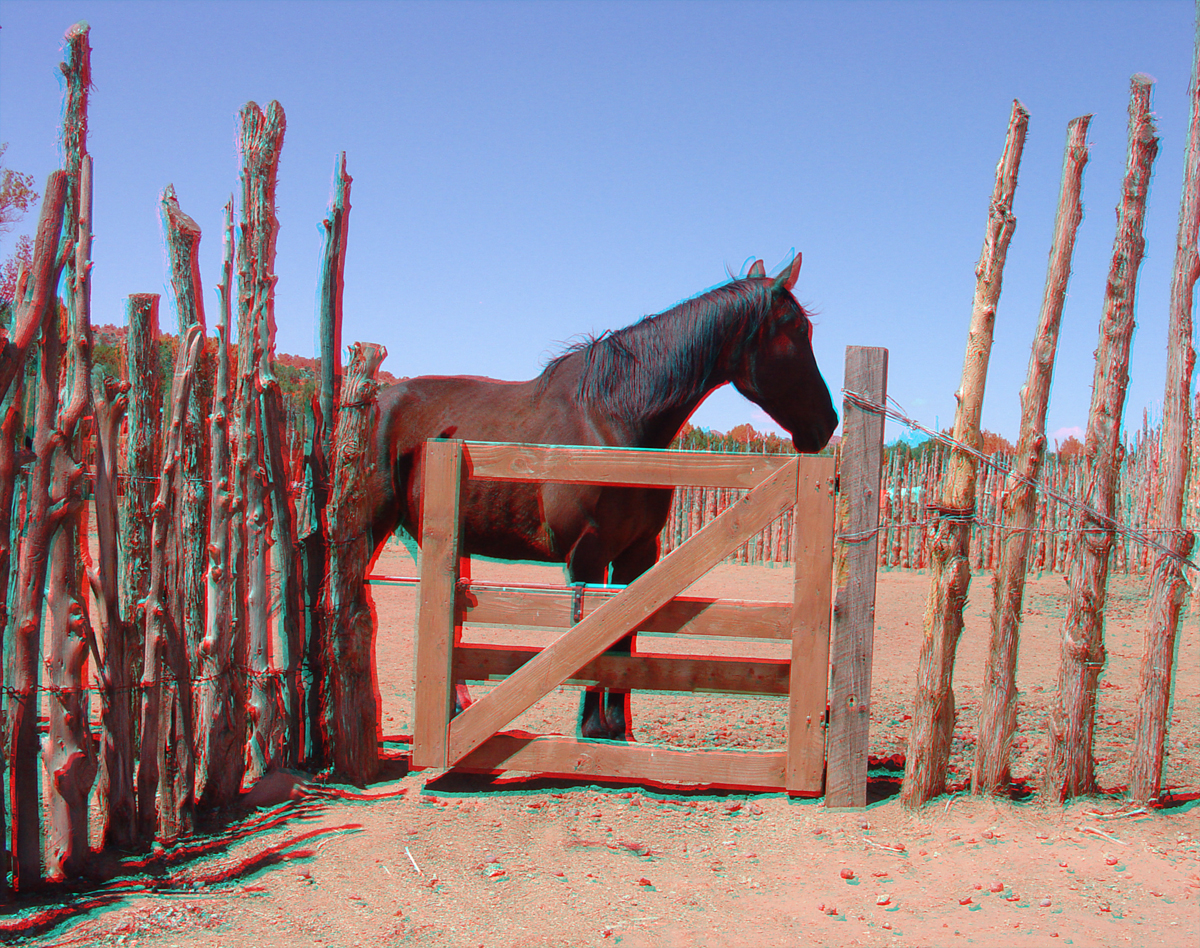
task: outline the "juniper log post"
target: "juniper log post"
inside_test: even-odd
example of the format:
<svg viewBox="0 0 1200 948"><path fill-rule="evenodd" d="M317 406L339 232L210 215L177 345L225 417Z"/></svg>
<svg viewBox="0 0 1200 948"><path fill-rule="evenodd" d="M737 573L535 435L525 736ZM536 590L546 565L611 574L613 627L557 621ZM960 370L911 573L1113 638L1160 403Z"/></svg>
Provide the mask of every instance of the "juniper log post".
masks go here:
<svg viewBox="0 0 1200 948"><path fill-rule="evenodd" d="M1171 551L1159 553L1153 569L1151 623L1146 627L1129 783L1132 800L1148 804L1159 796L1169 712L1176 637L1181 609L1188 587L1184 564L1194 545L1194 533L1184 528L1183 513L1187 478L1191 464L1191 434L1190 399L1194 361L1192 314L1194 284L1200 275L1200 255L1196 249L1200 231L1200 17L1198 21L1193 73L1190 88L1191 118L1170 302L1167 377L1163 406L1162 441L1162 489L1159 493L1159 541Z"/></svg>
<svg viewBox="0 0 1200 948"><path fill-rule="evenodd" d="M1081 189L1083 172L1088 160L1086 135L1091 115L1074 118L1069 125L1057 214L1042 308L1032 348L1026 384L1021 393L1022 417L1015 463L1004 487L1000 565L995 576L989 654L985 668L972 788L973 793L993 793L1007 786L1010 770L1010 744L1017 725L1017 692L1015 678L1021 610L1037 503L1036 483L1041 473L1045 444L1045 424L1062 312L1070 275L1076 233L1082 218Z"/></svg>
<svg viewBox="0 0 1200 948"><path fill-rule="evenodd" d="M88 856L87 802L97 768L83 683L89 641L94 641L82 590L79 556L80 520L83 509L80 421L90 413L91 330L90 326L91 160L87 153L88 95L90 84L89 28L82 22L69 29L64 39L64 95L62 147L69 183L60 253L65 257L64 297L67 318L62 385L55 424L57 437L52 450L51 510L57 512L57 530L52 534L47 583L49 622L47 627L46 676L50 691L48 737L43 748L43 762L50 781L48 798L46 872L54 880L80 874ZM57 319L50 330L57 334L60 330Z"/></svg>
<svg viewBox="0 0 1200 948"><path fill-rule="evenodd" d="M57 170L49 176L44 192L37 230L32 266L19 274L11 332L0 341L0 403L12 392L20 393L21 383L14 388L12 382L24 376L26 357L45 320L47 311L56 306L56 288L64 260L57 252L62 229L67 187L67 173ZM0 559L3 563L0 600L3 604L4 622L0 624L0 656L6 653L5 631L10 618L20 619L20 593L11 605L8 598L11 567L11 516L17 471L20 466L16 446L17 439L24 429L24 419L19 407L19 395L14 395L13 404L4 417L4 439L11 439L12 454L0 459L0 516L8 525L0 533ZM22 698L18 692L20 674L10 665L0 675L12 691L0 697L6 704L0 723L0 741L8 741L0 758L0 780L12 778L14 795L17 781L28 780L16 772L15 765L18 744L13 715ZM3 793L0 793L0 840L8 839L8 826ZM33 770L33 798L36 798L36 761ZM26 464L34 459L31 454L19 460ZM31 643L32 655L36 656L37 644ZM35 884L26 873L26 886ZM36 754L36 729L32 738ZM9 766L15 768L10 775L5 772ZM15 838L11 850L18 851ZM20 630L14 624L14 633L19 636ZM0 894L6 888L0 880ZM6 846L0 841L1 853Z"/></svg>
<svg viewBox="0 0 1200 948"><path fill-rule="evenodd" d="M176 482L173 489L174 508L171 515L176 525L171 575L167 583L171 614L177 617L179 635L188 669L188 680L199 677L199 650L206 628L204 572L207 564L208 456L206 415L198 378L194 379L183 407L181 454L173 475ZM161 197L161 210L181 344L193 327L198 329L203 347L206 325L198 257L201 234L200 226L181 209L172 185L168 184ZM178 741L175 757L177 787L173 795L177 801L191 801L195 793L195 746L191 741ZM181 707L192 708L192 687L180 688ZM189 709L186 718L194 728L194 719Z"/></svg>
<svg viewBox="0 0 1200 948"><path fill-rule="evenodd" d="M1022 104L1014 99L1004 152L998 165L984 244L976 271L977 283L953 433L954 439L968 448L954 447L943 477L938 502L929 508L938 516L930 556L930 580L917 678L917 686L901 800L906 807L917 807L943 791L955 716L952 682L955 656L970 579L969 551L971 523L975 511L977 462L974 452L981 447L980 420L997 303L1000 295L1005 256L1017 222L1011 209L1029 116Z"/></svg>
<svg viewBox="0 0 1200 948"><path fill-rule="evenodd" d="M170 405L170 421L164 446L163 466L152 511L151 569L144 608L145 636L142 687L143 696L139 764L137 781L139 819L144 836L172 844L188 828L191 800L179 796L180 785L177 781L178 745L184 740L190 741L190 674L176 617L171 614L166 580L168 554L179 526L171 515L174 507L175 472L180 463L187 402L203 343L203 335L195 325L180 340L172 386Z"/></svg>
<svg viewBox="0 0 1200 948"><path fill-rule="evenodd" d="M320 328L321 382L319 397L313 400L313 418L305 455L304 484L298 517L298 536L302 544L305 610L305 655L308 666L306 698L306 759L323 764L329 761L323 735L320 688L326 674L322 663L329 648L321 601L328 568L328 551L322 524L329 494L329 467L341 378L340 360L343 286L352 179L346 171L346 155L342 151L336 163L329 214L323 222L325 240L319 298Z"/></svg>
<svg viewBox="0 0 1200 948"><path fill-rule="evenodd" d="M30 314L21 307L40 303L40 344L37 375L38 394L33 437L34 462L27 489L25 529L19 553L15 603L13 610L12 677L9 695L9 745L6 756L11 772L12 868L14 888L25 892L42 884L42 834L41 830L37 722L40 700L39 677L45 592L51 538L63 515L62 508L52 508L50 493L53 470L53 453L61 438L57 428L61 343L55 287L65 259L58 246L69 185L66 172L54 172L47 186L46 201L52 205L48 219L45 203L35 250L33 295L20 299L17 320ZM36 290L44 284L45 292L39 297ZM15 372L23 371L23 365L16 365Z"/></svg>
<svg viewBox="0 0 1200 948"><path fill-rule="evenodd" d="M103 654L97 658L101 705L101 734L98 789L100 832L104 845L128 849L136 841L136 809L133 780L135 759L132 738L132 685L129 629L119 610L117 459L121 425L127 408L129 383L107 376L92 379L96 430L95 459L95 511L99 561L89 573L89 580L97 605Z"/></svg>
<svg viewBox="0 0 1200 948"><path fill-rule="evenodd" d="M1058 683L1049 714L1048 795L1059 801L1094 790L1094 765L1092 745L1097 680L1106 660L1102 624L1113 535L1114 498L1121 447L1121 428L1128 376L1129 353L1135 325L1134 305L1138 272L1144 251L1142 231L1147 196L1158 143L1150 110L1152 79L1138 73L1131 81L1128 159L1096 356L1092 398L1085 443L1087 470L1075 532L1079 537L1072 554L1069 573L1070 596L1063 628Z"/></svg>
<svg viewBox="0 0 1200 948"><path fill-rule="evenodd" d="M243 744L245 686L238 662L233 659L242 653L236 646L231 612L233 585L229 562L232 513L232 475L230 433L230 373L229 332L232 310L233 234L232 197L225 207L225 232L222 280L217 286L219 297L217 366L211 413L209 417L211 482L206 575L206 632L200 648L200 679L197 708L197 801L202 807L219 806L232 802L240 791L244 766ZM244 643L244 635L237 635L236 640Z"/></svg>
<svg viewBox="0 0 1200 948"><path fill-rule="evenodd" d="M327 744L335 770L362 786L374 776L378 765L378 715L373 648L373 620L364 582L373 549L369 519L371 506L365 492L375 465L371 449L377 417L375 376L387 350L375 344L355 343L343 383L332 462L332 481L328 512L330 568L325 612L331 652L326 659L327 677L322 689Z"/></svg>
<svg viewBox="0 0 1200 948"><path fill-rule="evenodd" d="M242 231L239 243L239 374L238 387L239 465L244 465L245 613L248 647L250 741L249 768L251 778L260 777L269 767L283 762L284 696L277 667L280 656L273 654L270 630L269 549L269 450L262 442L261 361L267 357L263 327L273 323L274 260L278 223L273 209L279 157L286 124L284 110L273 100L264 111L251 101L240 112L239 146L242 154Z"/></svg>

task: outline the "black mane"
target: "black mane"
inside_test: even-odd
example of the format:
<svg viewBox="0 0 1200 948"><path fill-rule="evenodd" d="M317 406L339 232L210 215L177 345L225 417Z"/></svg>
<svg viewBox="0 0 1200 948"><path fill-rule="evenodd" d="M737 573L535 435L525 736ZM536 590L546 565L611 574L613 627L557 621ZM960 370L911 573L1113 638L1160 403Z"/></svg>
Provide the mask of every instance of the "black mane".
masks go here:
<svg viewBox="0 0 1200 948"><path fill-rule="evenodd" d="M548 363L538 381L544 386L565 361L583 359L576 398L596 404L619 418L630 419L644 416L650 407L690 400L710 387L709 381L722 364L741 356L748 346L773 329L768 319L773 306L770 283L762 280L738 279L682 302L660 314L648 316L630 326L576 343Z"/></svg>

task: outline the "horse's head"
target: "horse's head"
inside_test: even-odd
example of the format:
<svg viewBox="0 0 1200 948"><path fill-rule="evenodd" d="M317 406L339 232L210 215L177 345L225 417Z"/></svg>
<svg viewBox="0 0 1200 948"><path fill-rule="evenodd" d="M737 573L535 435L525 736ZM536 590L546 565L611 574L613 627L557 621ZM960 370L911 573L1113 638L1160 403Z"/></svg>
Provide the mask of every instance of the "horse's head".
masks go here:
<svg viewBox="0 0 1200 948"><path fill-rule="evenodd" d="M775 421L790 433L797 451L807 453L817 452L827 444L839 421L825 382L817 365L811 346L812 324L808 315L791 293L800 269L802 255L798 253L776 278L768 278L760 260L751 267L747 279L761 281L769 288L771 310L756 345L748 346L733 375L733 384L740 393L763 408Z"/></svg>

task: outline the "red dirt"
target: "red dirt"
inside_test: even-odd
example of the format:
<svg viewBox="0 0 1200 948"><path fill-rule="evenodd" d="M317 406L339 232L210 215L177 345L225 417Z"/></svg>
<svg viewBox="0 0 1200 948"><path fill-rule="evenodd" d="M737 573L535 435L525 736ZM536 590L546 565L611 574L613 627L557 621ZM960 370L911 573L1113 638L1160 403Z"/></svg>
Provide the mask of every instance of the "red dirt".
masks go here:
<svg viewBox="0 0 1200 948"><path fill-rule="evenodd" d="M1200 931L1200 855L1196 795L1200 631L1194 609L1183 623L1165 781L1194 802L1149 812L1131 812L1117 793L1060 806L946 795L910 814L889 794L863 810L837 810L786 795L686 792L548 780L515 773L498 778L407 771L407 735L411 735L413 589L376 584L374 594L380 626L377 653L386 753L383 776L364 792L337 786L254 815L194 842L194 851L80 894L34 940L37 944L170 946L303 945L557 946L562 945L1185 945ZM881 758L904 750L928 575L885 571L879 578L870 753ZM635 737L690 747L768 747L783 743L783 700L651 695L634 696ZM1125 783L1145 617L1145 580L1116 578L1110 588L1106 633L1109 656L1099 696L1096 734L1099 783L1114 789ZM1036 787L1046 751L1045 712L1053 690L1066 584L1051 575L1028 584L1019 676L1023 704L1013 772ZM969 774L990 604L990 579L976 576L956 670L958 708L951 781ZM752 599L787 599L790 570L725 565L697 584L692 593ZM518 729L573 733L578 692L561 688L517 721ZM559 582L556 568L482 563L474 567L475 578ZM11 937L52 909L42 905L0 921L0 939ZM414 576L412 560L398 547L384 551L378 572ZM871 785L876 798L896 788L880 778ZM293 784L285 781L269 795L280 800ZM780 646L765 642L757 654L770 654Z"/></svg>

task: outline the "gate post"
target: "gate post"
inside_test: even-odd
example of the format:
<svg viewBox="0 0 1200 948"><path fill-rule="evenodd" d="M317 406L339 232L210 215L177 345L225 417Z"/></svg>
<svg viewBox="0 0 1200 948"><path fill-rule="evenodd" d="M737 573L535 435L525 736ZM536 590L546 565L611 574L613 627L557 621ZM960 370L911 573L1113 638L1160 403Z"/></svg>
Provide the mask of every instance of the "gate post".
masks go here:
<svg viewBox="0 0 1200 948"><path fill-rule="evenodd" d="M412 761L414 767L443 768L447 766L447 734L452 711L451 700L453 689L452 659L456 628L461 624L457 587L460 574L460 547L463 471L463 441L455 439L428 442L425 449L421 527L422 534L415 665L414 726Z"/></svg>
<svg viewBox="0 0 1200 948"><path fill-rule="evenodd" d="M842 450L836 523L835 571L836 585L833 613L830 671L830 720L827 743L826 805L832 807L861 807L866 805L866 794L878 533L879 498L884 422L882 413L864 408L854 396L871 405L885 404L888 350L881 348L849 346L846 350Z"/></svg>

